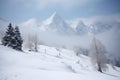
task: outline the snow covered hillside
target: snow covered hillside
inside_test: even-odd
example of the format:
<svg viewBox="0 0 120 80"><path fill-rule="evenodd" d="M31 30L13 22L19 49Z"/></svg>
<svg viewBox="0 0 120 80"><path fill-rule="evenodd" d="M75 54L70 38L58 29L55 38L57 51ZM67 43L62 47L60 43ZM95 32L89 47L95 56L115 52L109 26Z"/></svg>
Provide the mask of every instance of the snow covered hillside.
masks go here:
<svg viewBox="0 0 120 80"><path fill-rule="evenodd" d="M113 69L110 65L108 65L108 69L106 72L102 73L101 73L97 71L93 68L89 57L82 55L79 56L79 57L74 54L76 53L70 50L60 48L60 50L56 49L55 47L51 47L40 45L39 47L39 51L37 52L28 52L26 48L23 53L0 45L0 80L119 80L120 78L120 68Z"/></svg>

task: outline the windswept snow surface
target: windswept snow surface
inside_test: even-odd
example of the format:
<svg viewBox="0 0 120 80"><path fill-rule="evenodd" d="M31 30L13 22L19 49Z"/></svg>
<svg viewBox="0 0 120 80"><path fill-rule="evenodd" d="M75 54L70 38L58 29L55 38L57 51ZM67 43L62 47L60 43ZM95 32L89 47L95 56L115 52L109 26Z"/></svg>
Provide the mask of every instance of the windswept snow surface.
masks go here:
<svg viewBox="0 0 120 80"><path fill-rule="evenodd" d="M29 52L26 50L24 50L24 52L15 51L15 50L2 46L0 46L0 80L120 80L120 68L115 67L117 68L115 70L109 65L108 64L109 69L104 73L97 72L92 66L91 61L90 63L90 58L83 55L77 57L73 51L65 49L59 49L59 50L53 47L51 47L40 45L39 48L39 52ZM60 56L59 54L60 52Z"/></svg>

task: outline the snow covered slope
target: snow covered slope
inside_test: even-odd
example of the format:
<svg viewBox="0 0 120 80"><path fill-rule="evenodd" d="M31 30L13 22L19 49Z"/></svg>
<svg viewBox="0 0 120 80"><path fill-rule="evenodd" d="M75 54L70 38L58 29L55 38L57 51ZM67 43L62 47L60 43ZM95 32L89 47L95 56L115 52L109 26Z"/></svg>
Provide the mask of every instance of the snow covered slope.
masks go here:
<svg viewBox="0 0 120 80"><path fill-rule="evenodd" d="M87 57L82 55L79 57L75 56L75 53L72 51L64 49L61 49L60 52L58 51L53 47L49 47L41 45L39 47L39 51L38 53L34 52L29 52L26 50L23 52L16 51L6 47L2 46L0 46L0 80L119 80L120 78L120 69L116 67L116 70L113 70L110 65L108 65L109 69L104 73L100 73L96 71L92 68L92 64L90 63L90 59ZM60 53L60 56L59 54Z"/></svg>

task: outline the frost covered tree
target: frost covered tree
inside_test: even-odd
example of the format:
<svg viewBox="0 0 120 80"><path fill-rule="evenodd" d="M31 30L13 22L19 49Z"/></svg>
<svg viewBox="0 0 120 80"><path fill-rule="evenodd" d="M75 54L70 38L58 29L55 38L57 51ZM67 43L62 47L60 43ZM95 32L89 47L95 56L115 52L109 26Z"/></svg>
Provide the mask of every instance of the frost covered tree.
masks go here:
<svg viewBox="0 0 120 80"><path fill-rule="evenodd" d="M15 35L16 45L15 49L18 50L22 51L20 50L22 50L22 45L23 41L20 33L19 28L17 25L15 28Z"/></svg>
<svg viewBox="0 0 120 80"><path fill-rule="evenodd" d="M97 69L99 72L104 72L102 71L106 70L107 66L106 65L106 54L107 52L105 47L98 39L94 38L91 45L90 49L90 53L91 59L93 64L96 65Z"/></svg>
<svg viewBox="0 0 120 80"><path fill-rule="evenodd" d="M38 38L37 34L36 34L33 39L34 39L33 42L34 44L34 48L35 52L38 52Z"/></svg>
<svg viewBox="0 0 120 80"><path fill-rule="evenodd" d="M8 28L3 38L2 39L2 45L10 47L12 47L14 50L16 42L15 38L14 27L13 29L11 22L8 26Z"/></svg>
<svg viewBox="0 0 120 80"><path fill-rule="evenodd" d="M31 39L33 38L29 35L27 40L26 43L26 47L30 50L28 51L32 51L33 47L33 44Z"/></svg>
<svg viewBox="0 0 120 80"><path fill-rule="evenodd" d="M26 44L29 49L29 51L33 51L38 52L38 49L39 39L37 35L37 34L33 35L29 35L28 37L28 40Z"/></svg>

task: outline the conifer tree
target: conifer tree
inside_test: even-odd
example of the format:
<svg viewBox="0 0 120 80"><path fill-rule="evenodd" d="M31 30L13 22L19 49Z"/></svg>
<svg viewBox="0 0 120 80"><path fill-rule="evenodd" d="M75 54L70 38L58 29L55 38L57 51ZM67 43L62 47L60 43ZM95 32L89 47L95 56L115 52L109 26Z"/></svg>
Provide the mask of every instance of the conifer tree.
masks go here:
<svg viewBox="0 0 120 80"><path fill-rule="evenodd" d="M14 27L13 29L11 22L8 26L8 28L5 34L5 35L2 40L2 44L5 46L11 47L14 48L15 46L16 41L15 38Z"/></svg>
<svg viewBox="0 0 120 80"><path fill-rule="evenodd" d="M15 49L18 50L22 50L22 45L23 41L20 33L19 28L17 25L15 28L15 35L16 45Z"/></svg>

